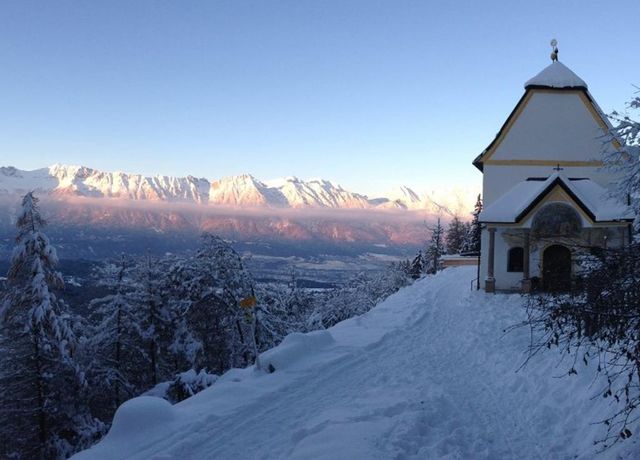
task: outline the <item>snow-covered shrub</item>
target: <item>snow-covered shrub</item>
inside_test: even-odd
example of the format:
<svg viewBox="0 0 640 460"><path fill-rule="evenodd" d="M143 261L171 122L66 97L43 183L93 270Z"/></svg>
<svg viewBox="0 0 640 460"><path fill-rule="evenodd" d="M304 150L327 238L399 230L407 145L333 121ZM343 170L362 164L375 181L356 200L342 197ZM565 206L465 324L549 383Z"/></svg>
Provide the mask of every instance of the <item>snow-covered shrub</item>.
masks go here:
<svg viewBox="0 0 640 460"><path fill-rule="evenodd" d="M528 300L528 325L532 328L534 340L530 352L536 353L546 348L557 347L574 358L568 374L577 373L576 361L593 362L603 378L598 382L602 397L612 399L612 412L602 418L608 432L601 442L603 447L632 436L631 428L640 418L637 408L640 404L640 276L640 243L623 248L594 251L593 256L584 258L585 267L581 282L576 284L572 292L552 295L544 294L530 296Z"/></svg>
<svg viewBox="0 0 640 460"><path fill-rule="evenodd" d="M391 264L386 271L374 274L360 273L353 278L342 287L326 294L316 301L315 308L308 320L308 325L311 330L330 327L339 322L368 311L395 292L411 283L412 279L404 264Z"/></svg>
<svg viewBox="0 0 640 460"><path fill-rule="evenodd" d="M621 199L628 199L636 214L635 227L636 231L640 233L640 121L634 119L630 113L637 114L640 110L640 96L634 96L628 104L626 113L613 112L609 117L617 124L605 140L607 143L613 140L618 141L622 144L622 149L616 149L606 155L604 166L621 177L617 184L617 193Z"/></svg>
<svg viewBox="0 0 640 460"><path fill-rule="evenodd" d="M319 330L306 333L293 333L288 335L280 345L280 346L264 353L263 358L266 366L274 371L282 370L294 365L296 362L303 361L311 354L335 344L335 340L329 331L323 330Z"/></svg>
<svg viewBox="0 0 640 460"><path fill-rule="evenodd" d="M209 373L204 368L197 373L193 368L185 372L179 373L167 388L166 397L170 402L175 403L183 400L209 387L215 383L218 378L218 375Z"/></svg>
<svg viewBox="0 0 640 460"><path fill-rule="evenodd" d="M279 344L287 334L294 332L305 332L309 330L307 320L313 309L315 298L312 294L298 288L295 277L294 276L288 286L274 284L259 286L255 289L258 302L256 309L257 322L256 337L259 351L265 351Z"/></svg>

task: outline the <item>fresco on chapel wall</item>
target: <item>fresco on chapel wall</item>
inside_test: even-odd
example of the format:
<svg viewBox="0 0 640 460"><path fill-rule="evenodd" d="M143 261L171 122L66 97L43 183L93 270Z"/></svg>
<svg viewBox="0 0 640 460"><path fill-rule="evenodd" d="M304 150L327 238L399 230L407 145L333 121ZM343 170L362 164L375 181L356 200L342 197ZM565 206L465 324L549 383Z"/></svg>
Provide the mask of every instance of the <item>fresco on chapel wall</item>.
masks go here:
<svg viewBox="0 0 640 460"><path fill-rule="evenodd" d="M582 228L581 220L578 214L574 209L567 205L562 203L550 203L540 209L533 219L531 231L533 237L537 238L552 237L578 237Z"/></svg>

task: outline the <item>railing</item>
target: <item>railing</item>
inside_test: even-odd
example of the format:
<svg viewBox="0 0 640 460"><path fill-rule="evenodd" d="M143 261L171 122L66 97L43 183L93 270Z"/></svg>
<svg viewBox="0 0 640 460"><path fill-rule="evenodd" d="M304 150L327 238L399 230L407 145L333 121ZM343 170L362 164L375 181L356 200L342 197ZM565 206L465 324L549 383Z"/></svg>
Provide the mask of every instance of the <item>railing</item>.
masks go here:
<svg viewBox="0 0 640 460"><path fill-rule="evenodd" d="M479 278L475 278L470 281L470 290L473 291L474 289L474 284L475 282L478 290L479 288Z"/></svg>

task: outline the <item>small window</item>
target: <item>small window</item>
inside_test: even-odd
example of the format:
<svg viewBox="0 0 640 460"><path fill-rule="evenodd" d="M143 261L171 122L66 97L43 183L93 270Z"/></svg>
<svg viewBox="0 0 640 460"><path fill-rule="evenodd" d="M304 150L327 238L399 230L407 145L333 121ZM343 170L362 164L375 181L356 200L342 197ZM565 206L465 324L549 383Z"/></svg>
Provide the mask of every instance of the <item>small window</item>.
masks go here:
<svg viewBox="0 0 640 460"><path fill-rule="evenodd" d="M515 247L510 249L509 250L508 255L507 272L523 272L524 258L524 252L522 247Z"/></svg>

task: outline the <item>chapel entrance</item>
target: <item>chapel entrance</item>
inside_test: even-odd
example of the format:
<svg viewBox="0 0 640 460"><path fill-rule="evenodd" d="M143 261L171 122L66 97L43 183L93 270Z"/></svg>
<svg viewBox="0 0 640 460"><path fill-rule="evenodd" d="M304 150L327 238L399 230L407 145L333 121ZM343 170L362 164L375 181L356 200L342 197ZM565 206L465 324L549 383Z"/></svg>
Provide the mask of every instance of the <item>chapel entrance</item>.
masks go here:
<svg viewBox="0 0 640 460"><path fill-rule="evenodd" d="M571 287L571 252L567 247L560 245L551 245L544 250L543 255L543 286L545 290L553 292L568 291Z"/></svg>

